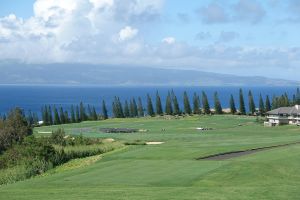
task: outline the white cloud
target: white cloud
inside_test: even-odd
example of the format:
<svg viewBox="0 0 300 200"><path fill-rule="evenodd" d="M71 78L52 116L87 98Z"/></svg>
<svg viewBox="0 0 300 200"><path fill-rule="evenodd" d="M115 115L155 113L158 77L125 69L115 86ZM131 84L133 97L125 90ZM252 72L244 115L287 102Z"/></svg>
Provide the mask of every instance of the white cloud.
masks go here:
<svg viewBox="0 0 300 200"><path fill-rule="evenodd" d="M109 56L122 56L123 54L134 55L145 45L142 39L139 41L133 40L139 32L139 23L142 23L142 28L147 31L152 29L144 26L143 22L155 20L159 16L164 0L75 0L36 0L33 6L34 10L34 16L26 20L21 19L14 15L0 18L0 59L17 59L26 62L34 62L38 63L43 62L91 62L96 63L105 60ZM116 39L125 43L115 43Z"/></svg>
<svg viewBox="0 0 300 200"><path fill-rule="evenodd" d="M266 13L266 12L260 3L254 0L239 0L239 1L234 7L235 12L236 10L237 17L236 15L236 20L247 21L248 21L254 24L259 22L265 17Z"/></svg>
<svg viewBox="0 0 300 200"><path fill-rule="evenodd" d="M163 39L162 38L162 42L168 44L174 44L176 41L177 40L173 37L167 37Z"/></svg>
<svg viewBox="0 0 300 200"><path fill-rule="evenodd" d="M260 1L252 0L238 0L237 2L231 5L230 4L231 1L213 1L206 6L204 6L197 10L197 13L200 17L203 23L210 24L225 23L246 22L250 23L255 24L262 21L266 15L266 12Z"/></svg>
<svg viewBox="0 0 300 200"><path fill-rule="evenodd" d="M129 26L126 26L126 27L120 30L119 35L119 41L124 41L129 40L133 38L138 34L138 30L133 28Z"/></svg>
<svg viewBox="0 0 300 200"><path fill-rule="evenodd" d="M114 4L114 0L90 0L90 2L94 5L95 9L101 9L107 7L112 7Z"/></svg>
<svg viewBox="0 0 300 200"><path fill-rule="evenodd" d="M164 0L114 0L114 18L117 20L125 21L128 23L137 23L137 24L151 21L156 20L159 18L160 12L164 3Z"/></svg>
<svg viewBox="0 0 300 200"><path fill-rule="evenodd" d="M209 6L203 7L197 10L198 13L202 19L203 22L208 24L219 23L223 23L228 21L229 19L229 17L226 11L221 5L216 2L213 2L208 5Z"/></svg>
<svg viewBox="0 0 300 200"><path fill-rule="evenodd" d="M156 43L147 40L159 31L152 25L160 19L164 0L54 0L37 0L34 5L34 16L26 20L12 14L0 19L0 60L13 59L29 63L80 62L110 64L149 65L155 67L172 66L180 68L191 68L212 71L237 71L243 69L258 69L262 66L267 68L286 67L297 67L300 62L300 50L291 48L280 49L264 47L233 47L225 41L233 40L239 36L236 32L223 32L219 37L223 44L217 43L207 46L195 46L184 42L176 41L175 37L169 36ZM233 16L228 16L226 8L216 3L206 6L202 11L210 16L202 16L205 23L213 23L230 22ZM245 15L243 19L253 23L260 21L262 15ZM208 39L212 37L209 32L201 32L197 35L197 39ZM251 10L260 10L255 7L245 6Z"/></svg>

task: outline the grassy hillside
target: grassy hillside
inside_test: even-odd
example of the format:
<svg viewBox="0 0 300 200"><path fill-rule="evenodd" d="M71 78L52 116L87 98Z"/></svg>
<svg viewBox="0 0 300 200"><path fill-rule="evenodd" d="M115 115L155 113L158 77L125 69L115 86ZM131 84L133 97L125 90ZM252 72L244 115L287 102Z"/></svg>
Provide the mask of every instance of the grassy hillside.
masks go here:
<svg viewBox="0 0 300 200"><path fill-rule="evenodd" d="M200 161L195 158L207 155L218 153L287 143L296 141L300 141L300 128L295 126L288 126L268 128L261 125L253 117L233 116L203 116L199 117L189 117L178 119L151 118L139 119L114 119L97 122L86 122L78 124L62 125L68 134L82 134L89 137L112 138L128 142L141 141L147 141L166 142L160 145L144 145L132 146L116 152L105 155L94 163L83 167L62 170L57 173L24 181L9 185L0 187L0 199L126 199L130 200L139 199L298 199L300 193L298 189L300 185L300 145L272 149L241 157L222 161ZM125 134L109 134L100 132L100 128L113 128L145 128L148 132ZM47 132L57 129L61 126L35 128L35 135L47 135ZM204 127L213 128L213 130L205 131L196 130L197 127Z"/></svg>

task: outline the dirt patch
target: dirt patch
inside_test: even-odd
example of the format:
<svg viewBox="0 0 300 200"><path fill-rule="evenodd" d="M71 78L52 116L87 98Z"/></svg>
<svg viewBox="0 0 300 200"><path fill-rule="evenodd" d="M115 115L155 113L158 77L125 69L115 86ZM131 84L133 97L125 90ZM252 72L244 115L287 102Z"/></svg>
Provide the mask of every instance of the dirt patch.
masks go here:
<svg viewBox="0 0 300 200"><path fill-rule="evenodd" d="M100 128L100 131L104 133L135 133L140 131L138 129L126 128Z"/></svg>
<svg viewBox="0 0 300 200"><path fill-rule="evenodd" d="M146 145L157 145L164 144L164 142L146 142Z"/></svg>
<svg viewBox="0 0 300 200"><path fill-rule="evenodd" d="M229 159L246 155L252 154L257 152L264 151L270 149L278 148L282 147L289 146L297 144L300 144L300 142L296 142L292 143L284 144L280 145L276 145L264 147L250 149L242 151L224 152L226 153L215 154L203 157L197 158L197 160L225 160Z"/></svg>

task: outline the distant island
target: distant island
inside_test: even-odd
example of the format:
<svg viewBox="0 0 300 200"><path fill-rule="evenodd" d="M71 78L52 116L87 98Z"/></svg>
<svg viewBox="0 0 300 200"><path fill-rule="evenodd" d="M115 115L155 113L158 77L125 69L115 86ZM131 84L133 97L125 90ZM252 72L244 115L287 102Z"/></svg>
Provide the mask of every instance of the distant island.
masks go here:
<svg viewBox="0 0 300 200"><path fill-rule="evenodd" d="M86 85L109 86L185 86L300 86L300 81L295 81L256 76L240 76L192 70L170 69L143 67L117 66L84 64L26 64L10 62L2 62L0 65L1 72L0 77L0 84L21 84L58 85Z"/></svg>

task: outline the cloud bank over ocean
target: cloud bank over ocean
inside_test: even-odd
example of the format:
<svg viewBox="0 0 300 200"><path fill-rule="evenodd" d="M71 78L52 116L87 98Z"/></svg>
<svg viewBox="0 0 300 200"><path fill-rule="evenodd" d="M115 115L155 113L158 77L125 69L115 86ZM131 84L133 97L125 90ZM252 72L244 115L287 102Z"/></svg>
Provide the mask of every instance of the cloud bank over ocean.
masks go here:
<svg viewBox="0 0 300 200"><path fill-rule="evenodd" d="M25 63L34 64L65 63L77 63L142 66L166 68L192 69L242 75L262 75L279 78L297 79L295 73L299 70L300 56L300 41L295 35L300 22L299 1L280 1L270 0L266 2L247 0L216 1L218 0L196 2L190 1L186 2L165 0L65 0L36 0L32 6L33 12L30 17L23 17L13 13L0 17L0 61L14 60Z"/></svg>

